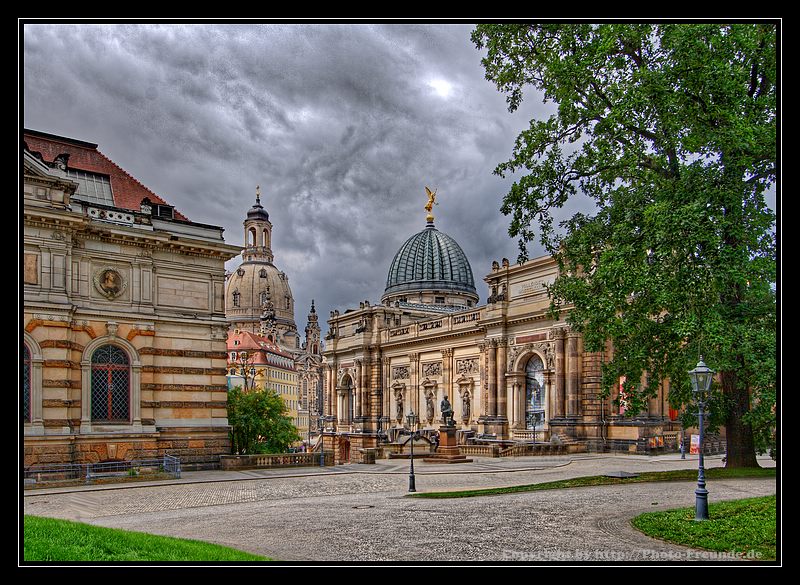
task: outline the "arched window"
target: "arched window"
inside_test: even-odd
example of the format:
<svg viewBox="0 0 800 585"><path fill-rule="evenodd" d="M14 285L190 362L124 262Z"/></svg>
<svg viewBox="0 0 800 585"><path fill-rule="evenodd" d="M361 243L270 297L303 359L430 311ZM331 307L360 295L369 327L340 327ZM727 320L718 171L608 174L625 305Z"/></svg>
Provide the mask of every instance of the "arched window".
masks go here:
<svg viewBox="0 0 800 585"><path fill-rule="evenodd" d="M529 360L526 366L526 428L532 429L541 428L545 420L545 397L544 374L544 365L541 358L537 355L533 355Z"/></svg>
<svg viewBox="0 0 800 585"><path fill-rule="evenodd" d="M32 403L31 390L32 382L31 359L31 355L27 345L23 344L23 374L22 401L22 412L21 414L23 422L31 422L31 407Z"/></svg>
<svg viewBox="0 0 800 585"><path fill-rule="evenodd" d="M93 421L103 421L130 422L130 377L131 369L129 359L126 353L118 347L113 345L104 345L93 353L91 361L91 417Z"/></svg>

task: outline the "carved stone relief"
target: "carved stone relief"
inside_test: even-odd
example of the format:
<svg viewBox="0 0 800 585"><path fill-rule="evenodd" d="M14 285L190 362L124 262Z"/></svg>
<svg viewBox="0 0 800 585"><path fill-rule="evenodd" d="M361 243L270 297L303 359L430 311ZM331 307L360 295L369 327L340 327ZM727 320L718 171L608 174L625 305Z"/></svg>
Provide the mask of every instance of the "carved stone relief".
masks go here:
<svg viewBox="0 0 800 585"><path fill-rule="evenodd" d="M428 363L422 363L422 374L425 376L437 376L441 375L442 370L442 366L441 362L432 362Z"/></svg>
<svg viewBox="0 0 800 585"><path fill-rule="evenodd" d="M526 353L536 351L544 356L545 366L548 369L553 369L555 364L555 355L554 344L551 342L540 342L521 345L516 345L512 346L508 354L507 367L507 371L512 372L518 357Z"/></svg>
<svg viewBox="0 0 800 585"><path fill-rule="evenodd" d="M94 274L93 281L95 288L104 296L110 300L117 298L124 293L127 288L128 284L120 272L116 268L110 267L106 267L99 270Z"/></svg>
<svg viewBox="0 0 800 585"><path fill-rule="evenodd" d="M479 372L478 359L476 358L470 358L464 359L456 360L456 373L465 375L469 375L477 373Z"/></svg>
<svg viewBox="0 0 800 585"><path fill-rule="evenodd" d="M407 366L396 366L392 368L392 379L410 379L409 367Z"/></svg>

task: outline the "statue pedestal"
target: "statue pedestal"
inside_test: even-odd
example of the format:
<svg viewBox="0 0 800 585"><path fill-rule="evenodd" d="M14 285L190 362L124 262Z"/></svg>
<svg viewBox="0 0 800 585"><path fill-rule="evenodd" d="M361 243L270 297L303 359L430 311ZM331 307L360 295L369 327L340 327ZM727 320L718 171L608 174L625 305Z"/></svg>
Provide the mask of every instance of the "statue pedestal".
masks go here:
<svg viewBox="0 0 800 585"><path fill-rule="evenodd" d="M432 463L445 463L449 464L456 463L465 463L472 462L472 459L467 459L465 455L461 455L456 442L456 426L439 426L439 444L436 453L423 458L423 462Z"/></svg>

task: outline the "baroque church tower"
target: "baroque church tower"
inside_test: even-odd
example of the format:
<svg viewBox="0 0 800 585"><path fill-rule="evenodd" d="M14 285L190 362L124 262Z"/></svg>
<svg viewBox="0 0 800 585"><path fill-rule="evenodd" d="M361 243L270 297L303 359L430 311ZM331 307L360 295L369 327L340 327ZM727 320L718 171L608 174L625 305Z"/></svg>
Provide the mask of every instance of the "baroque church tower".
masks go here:
<svg viewBox="0 0 800 585"><path fill-rule="evenodd" d="M271 246L273 226L260 200L260 188L257 186L255 203L248 212L244 223L244 248L242 252L243 263L228 277L226 296L226 318L231 328L264 335L281 347L292 352L300 350L300 340L294 318L294 301L287 274L274 265L274 256Z"/></svg>
<svg viewBox="0 0 800 585"><path fill-rule="evenodd" d="M304 342L305 353L309 355L320 355L320 328L318 322L318 317L315 310L314 300L312 299L311 308L308 317L308 321L305 330L305 344Z"/></svg>
<svg viewBox="0 0 800 585"><path fill-rule="evenodd" d="M302 348L304 352L296 359L296 367L299 375L301 387L301 395L305 397L311 428L315 430L318 418L322 413L321 407L323 400L322 354L321 331L318 321L318 316L315 309L314 299L311 306L305 331L305 341Z"/></svg>

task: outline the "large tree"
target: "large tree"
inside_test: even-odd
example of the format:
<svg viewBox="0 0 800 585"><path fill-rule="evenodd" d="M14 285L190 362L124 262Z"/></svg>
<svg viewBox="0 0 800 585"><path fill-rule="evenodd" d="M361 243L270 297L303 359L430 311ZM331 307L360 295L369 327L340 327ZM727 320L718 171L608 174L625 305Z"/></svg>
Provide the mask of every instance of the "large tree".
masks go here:
<svg viewBox="0 0 800 585"><path fill-rule="evenodd" d="M727 428L727 466L756 466L756 454L774 440L776 367L776 253L775 216L764 201L776 178L776 24L768 22L728 24L482 24L473 31L472 41L487 53L482 62L488 79L506 94L510 112L519 108L525 90L535 89L558 108L546 119L535 119L517 138L511 159L496 168L497 175L515 174L516 180L503 201L502 212L511 216L509 233L520 239L520 260L527 258L527 244L538 235L545 249L556 257L563 272L551 288L554 314L569 308L567 320L583 334L587 350L600 351L610 339L614 351L602 375L606 392L624 376L630 413L641 409L663 379L670 379L670 401L691 411L688 373L700 356L719 372L714 410ZM594 209L554 224L553 212L581 193L594 201Z"/></svg>

